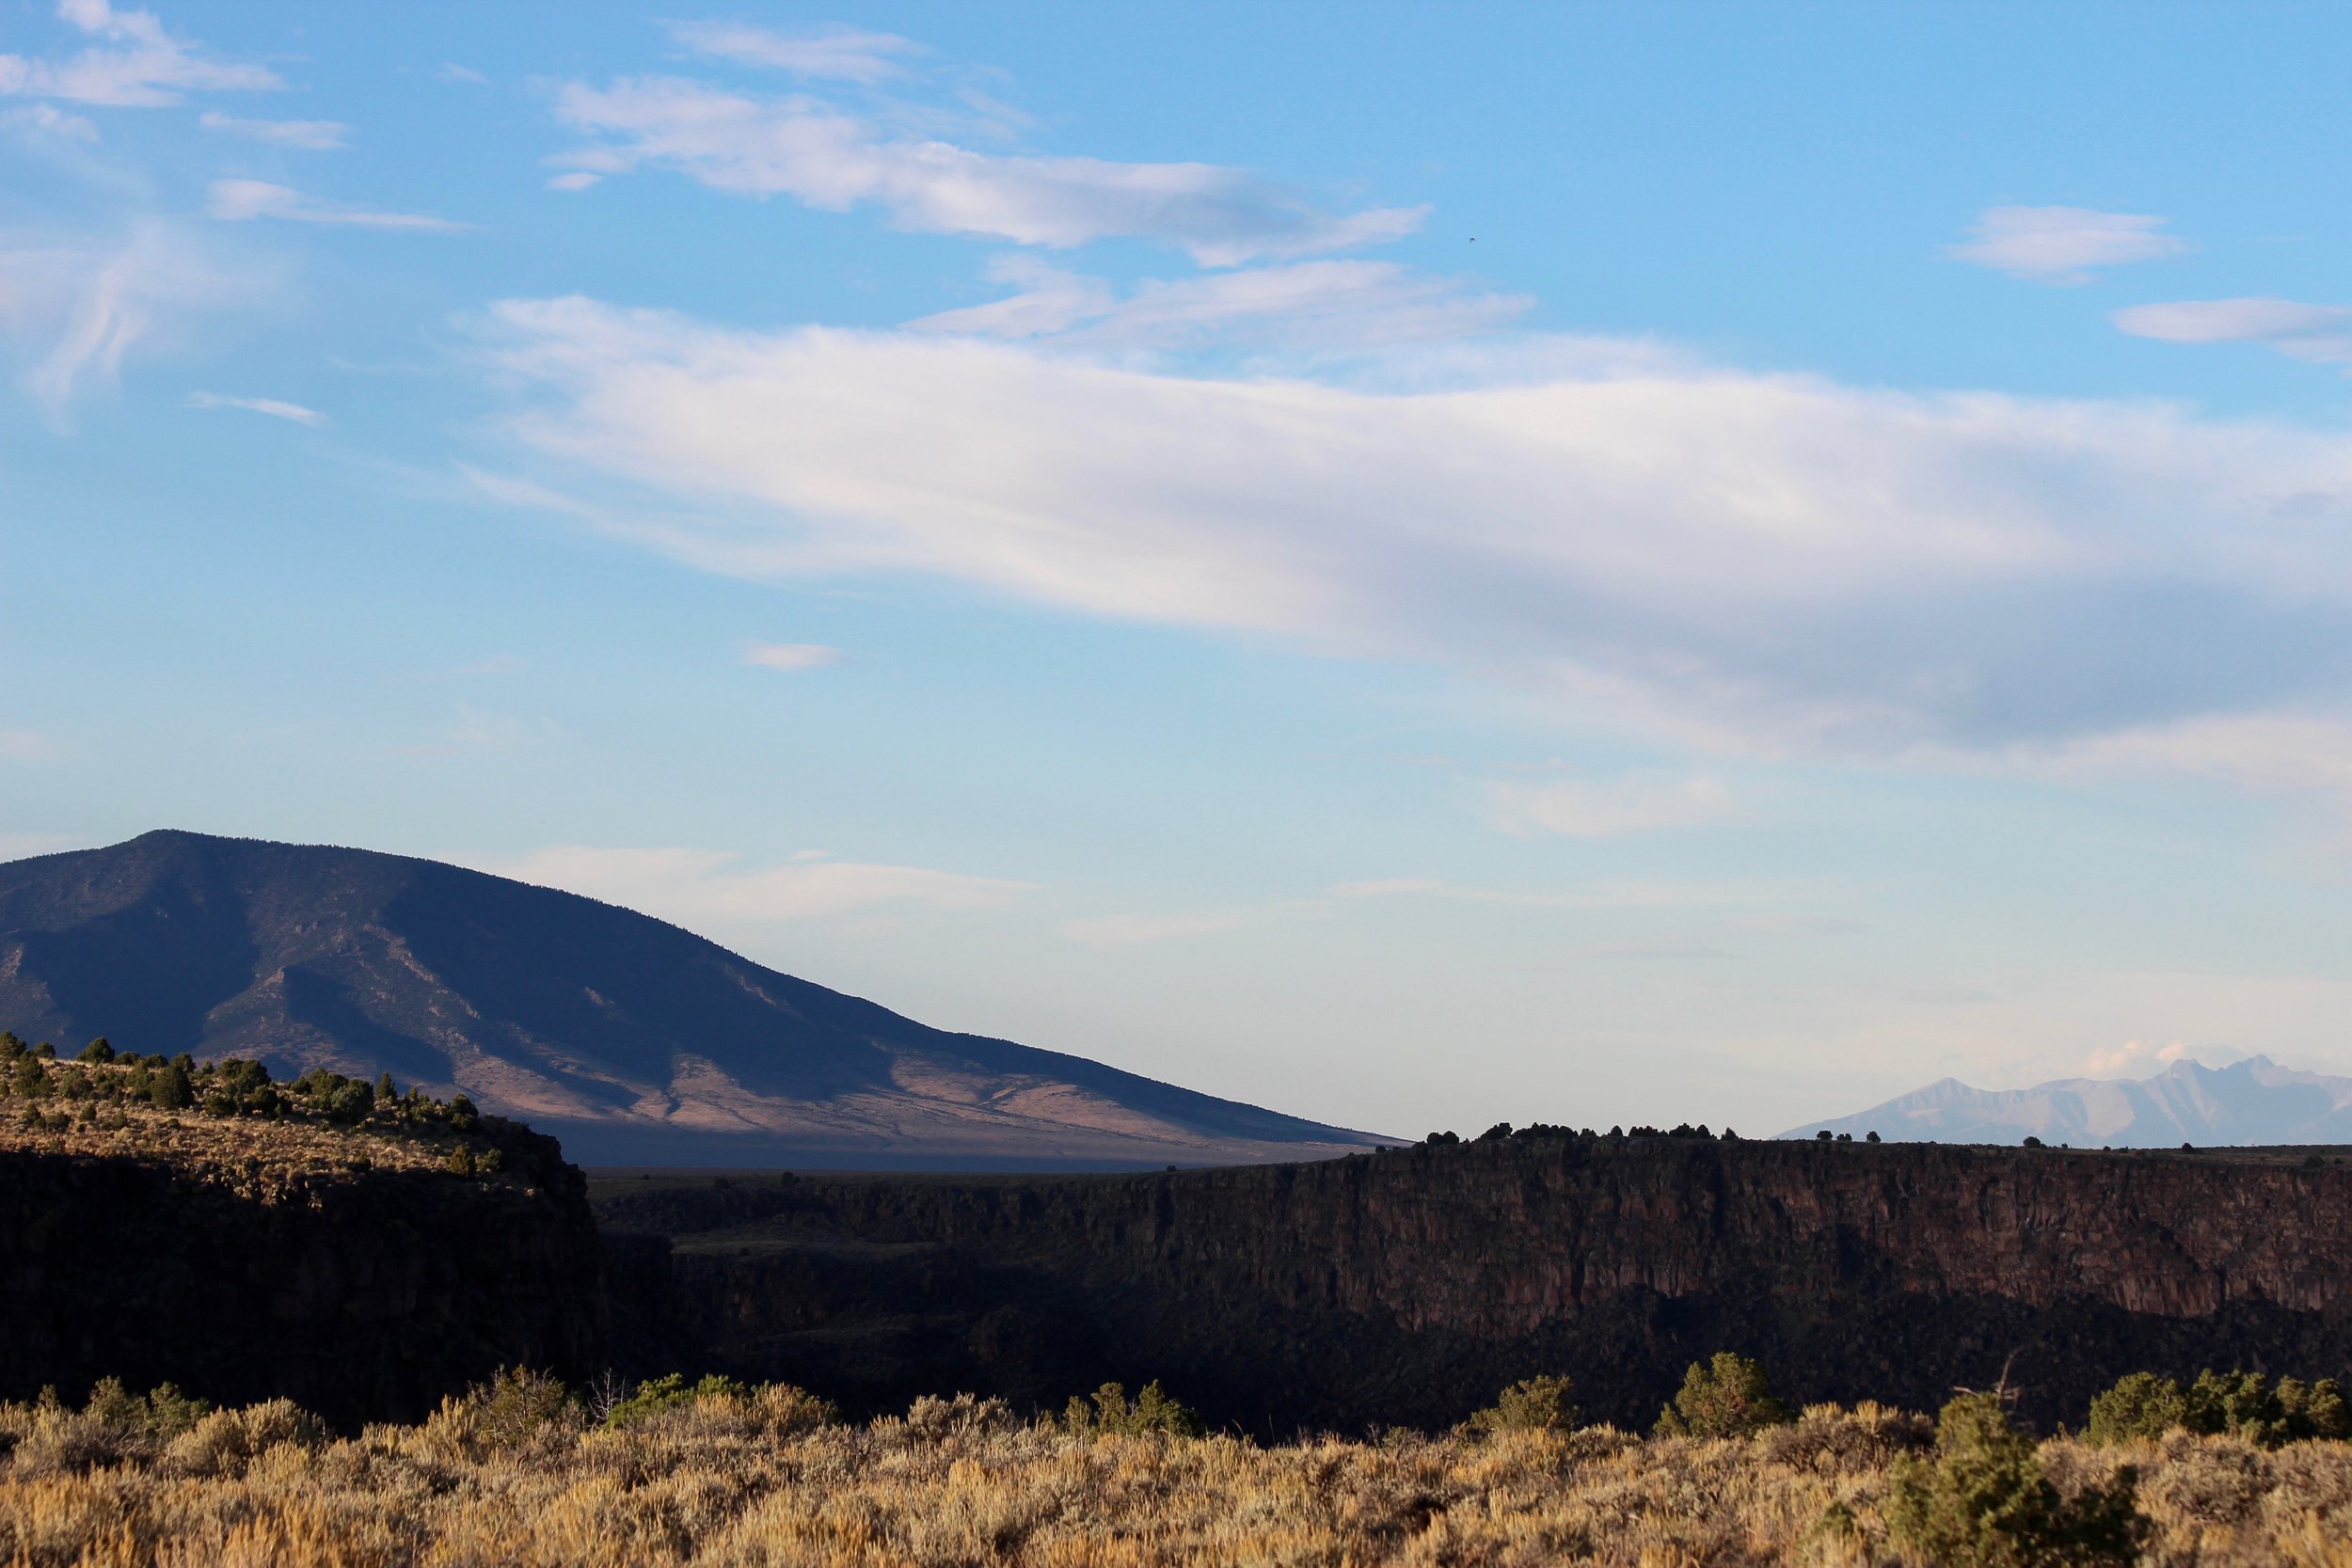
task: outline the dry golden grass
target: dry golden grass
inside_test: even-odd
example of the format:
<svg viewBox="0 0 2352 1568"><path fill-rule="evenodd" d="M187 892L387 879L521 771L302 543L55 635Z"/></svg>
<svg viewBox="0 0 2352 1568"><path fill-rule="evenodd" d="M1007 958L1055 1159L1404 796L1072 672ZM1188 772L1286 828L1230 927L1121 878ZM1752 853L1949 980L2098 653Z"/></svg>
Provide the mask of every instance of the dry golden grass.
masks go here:
<svg viewBox="0 0 2352 1568"><path fill-rule="evenodd" d="M1926 1433L1922 1419L1875 1408L1809 1410L1799 1423L1740 1441L1643 1440L1610 1429L1501 1433L1486 1441L1397 1433L1375 1443L1323 1438L1269 1448L1234 1438L1080 1437L1048 1424L1022 1425L993 1402L923 1400L904 1418L858 1426L821 1424L803 1395L767 1391L695 1402L620 1431L596 1430L575 1415L501 1442L483 1404L453 1402L418 1427L372 1427L357 1439L334 1441L284 1403L213 1414L188 1430L136 1434L72 1411L0 1406L0 1564L184 1568L707 1564L740 1568L1018 1564L1045 1568L1264 1565L1604 1563L1646 1568L1711 1564L1900 1564L1882 1522L1891 1463ZM2119 1464L2137 1464L2154 1535L2147 1560L2169 1568L2352 1567L2352 1446L2317 1442L2265 1452L2230 1439L2178 1437L2131 1449L2094 1449L2064 1439L2042 1446L2044 1467L2063 1491L2106 1479Z"/></svg>

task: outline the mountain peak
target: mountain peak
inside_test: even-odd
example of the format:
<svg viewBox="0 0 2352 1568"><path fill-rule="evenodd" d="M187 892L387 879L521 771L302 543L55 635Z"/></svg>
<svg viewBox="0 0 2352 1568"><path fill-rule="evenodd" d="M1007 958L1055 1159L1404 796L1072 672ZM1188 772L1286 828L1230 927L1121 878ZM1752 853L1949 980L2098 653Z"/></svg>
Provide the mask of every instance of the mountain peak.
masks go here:
<svg viewBox="0 0 2352 1568"><path fill-rule="evenodd" d="M574 895L417 858L158 829L122 844L0 864L0 1026L65 1043L103 1033L125 1050L255 1057L291 1074L315 1067L454 1093L562 1136L576 1157L597 1163L1063 1167L1225 1163L1337 1155L1388 1141L1198 1093L1072 1055L927 1027L875 1005L763 967L665 922Z"/></svg>
<svg viewBox="0 0 2352 1568"><path fill-rule="evenodd" d="M2216 1069L2184 1056L2142 1079L2061 1079L2017 1090L1979 1091L1949 1078L1852 1115L1800 1124L1781 1137L1811 1137L1823 1129L1860 1136L1872 1131L1888 1140L2015 1144L2030 1133L2046 1141L2117 1147L2174 1147L2185 1142L2201 1145L2333 1143L2352 1141L2352 1079L2281 1068L2267 1055L2254 1054Z"/></svg>

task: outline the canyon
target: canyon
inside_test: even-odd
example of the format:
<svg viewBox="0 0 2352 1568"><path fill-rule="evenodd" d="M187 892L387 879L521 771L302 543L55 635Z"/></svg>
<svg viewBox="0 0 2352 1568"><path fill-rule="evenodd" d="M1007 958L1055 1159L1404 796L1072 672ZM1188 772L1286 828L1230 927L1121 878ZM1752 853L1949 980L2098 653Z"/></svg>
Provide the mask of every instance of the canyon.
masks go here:
<svg viewBox="0 0 2352 1568"><path fill-rule="evenodd" d="M71 1395L103 1374L231 1401L289 1394L340 1422L418 1415L503 1364L540 1365L568 1379L707 1372L802 1384L860 1415L901 1410L917 1395L965 1390L1048 1410L1103 1382L1160 1380L1216 1425L1265 1435L1451 1425L1520 1377L1566 1372L1586 1418L1646 1428L1690 1362L1726 1348L1760 1357L1792 1402L1875 1400L1931 1410L1958 1387L2008 1384L2037 1425L2081 1424L2090 1395L2132 1370L2186 1377L2207 1366L2352 1380L2352 1171L2343 1150L2161 1153L1545 1132L1295 1164L1104 1176L579 1171L532 1156L492 1180L427 1169L299 1169L257 1187L234 1159L192 1166L43 1147L44 1132L0 1141L0 1398L56 1385ZM216 1134L267 1138L266 1124L228 1120Z"/></svg>
<svg viewBox="0 0 2352 1568"><path fill-rule="evenodd" d="M1762 1357L1788 1398L1937 1406L1955 1387L2010 1383L2031 1420L2079 1423L2090 1394L2124 1372L2243 1366L2310 1377L2352 1375L2352 1171L2337 1155L2153 1154L1919 1146L1524 1135L1296 1164L1104 1178L609 1178L591 1183L623 1316L740 1374L787 1378L877 1410L947 1386L1044 1404L1105 1379L1163 1379L1215 1420L1263 1433L1457 1421L1512 1380L1568 1372L1587 1416L1646 1426L1691 1361L1727 1347Z"/></svg>
<svg viewBox="0 0 2352 1568"><path fill-rule="evenodd" d="M510 1365L540 1366L580 1380L607 1363L610 1346L598 1240L575 1171L555 1164L550 1181L462 1180L443 1171L384 1169L283 1175L254 1159L199 1172L181 1162L0 1147L0 1398L26 1399L45 1386L75 1397L107 1375L141 1389L167 1382L220 1404L286 1396L345 1429L368 1420L421 1418L443 1398Z"/></svg>

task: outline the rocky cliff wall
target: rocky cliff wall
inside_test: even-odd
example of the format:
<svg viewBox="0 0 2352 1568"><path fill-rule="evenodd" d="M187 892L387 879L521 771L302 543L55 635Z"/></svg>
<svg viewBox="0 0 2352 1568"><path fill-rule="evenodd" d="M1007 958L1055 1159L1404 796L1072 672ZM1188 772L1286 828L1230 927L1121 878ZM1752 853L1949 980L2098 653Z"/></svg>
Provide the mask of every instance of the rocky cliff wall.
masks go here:
<svg viewBox="0 0 2352 1568"><path fill-rule="evenodd" d="M75 1396L99 1376L116 1375L136 1389L167 1380L219 1402L287 1395L339 1424L414 1417L504 1364L529 1364L580 1377L604 1364L606 1341L597 1238L575 1172L558 1164L546 1185L463 1180L438 1172L387 1170L301 1177L246 1193L152 1160L0 1149L0 1397L25 1398L46 1384Z"/></svg>
<svg viewBox="0 0 2352 1568"><path fill-rule="evenodd" d="M1220 1418L1257 1427L1451 1421L1516 1376L1568 1370L1594 1413L1646 1422L1690 1360L1723 1347L1763 1354L1792 1396L1935 1403L1956 1385L1992 1383L2008 1364L2038 1419L2080 1421L2090 1393L2124 1370L2241 1364L2315 1376L2352 1373L2352 1169L2196 1156L1927 1147L1526 1137L1302 1164L1120 1178L818 1180L697 1188L608 1187L598 1204L608 1228L669 1234L672 1323L716 1359L881 1403L947 1382L1048 1402L1104 1376L1166 1376Z"/></svg>

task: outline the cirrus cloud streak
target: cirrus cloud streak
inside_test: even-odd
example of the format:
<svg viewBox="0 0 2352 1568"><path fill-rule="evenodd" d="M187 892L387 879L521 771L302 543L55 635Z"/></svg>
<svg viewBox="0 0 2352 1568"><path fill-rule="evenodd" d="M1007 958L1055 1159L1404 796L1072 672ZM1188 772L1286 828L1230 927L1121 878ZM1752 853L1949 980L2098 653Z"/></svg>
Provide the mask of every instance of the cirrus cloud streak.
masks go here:
<svg viewBox="0 0 2352 1568"><path fill-rule="evenodd" d="M1973 229L1971 242L1952 248L1952 256L2029 280L2061 284L2083 284L2092 277L2090 269L2156 260L2185 251L2188 247L2180 238L2161 231L2166 219L2156 215L2113 213L2066 206L2004 206L1986 209Z"/></svg>
<svg viewBox="0 0 2352 1568"><path fill-rule="evenodd" d="M2352 307L2314 304L2272 298L2254 297L2151 304L2117 310L2111 319L2118 328L2130 335L2182 344L2254 342L2296 358L2324 363L2352 363Z"/></svg>
<svg viewBox="0 0 2352 1568"><path fill-rule="evenodd" d="M50 98L102 106L153 107L179 104L189 91L272 90L284 85L275 73L260 65L218 59L201 47L172 37L151 11L115 9L107 0L59 0L55 14L80 31L103 40L66 58L54 60L0 53L0 93Z"/></svg>
<svg viewBox="0 0 2352 1568"><path fill-rule="evenodd" d="M469 227L433 215L352 208L326 202L283 185L250 179L224 179L213 181L208 188L207 215L220 221L244 221L264 218L325 225L387 230L449 232Z"/></svg>
<svg viewBox="0 0 2352 1568"><path fill-rule="evenodd" d="M1205 265L1231 265L1263 258L1307 255L1400 238L1420 226L1423 209L1377 209L1343 215L1325 211L1293 189L1242 170L1194 163L1125 163L1085 157L981 153L938 139L890 135L866 119L807 96L760 99L678 78L634 78L599 89L576 82L561 89L556 111L564 124L604 139L556 161L591 175L617 174L648 165L673 168L711 188L741 195L787 195L821 211L845 212L866 203L879 206L904 230L997 237L1023 245L1065 247L1120 236L1155 240L1181 247Z"/></svg>
<svg viewBox="0 0 2352 1568"><path fill-rule="evenodd" d="M1728 751L1778 754L2052 745L2204 715L2260 711L2330 697L2352 673L2352 547L2313 517L2352 515L2352 440L2342 432L2199 418L2176 407L1967 394L1915 396L1683 362L1613 346L1498 360L1492 380L1455 370L1454 385L1403 392L1295 379L1175 376L1010 343L817 329L750 333L575 298L499 306L491 352L498 368L540 393L509 429L573 484L591 472L617 482L607 525L641 505L646 541L708 567L753 576L895 568L938 574L1090 615L1279 634L1321 653L1423 658L1535 694L1567 711Z"/></svg>

